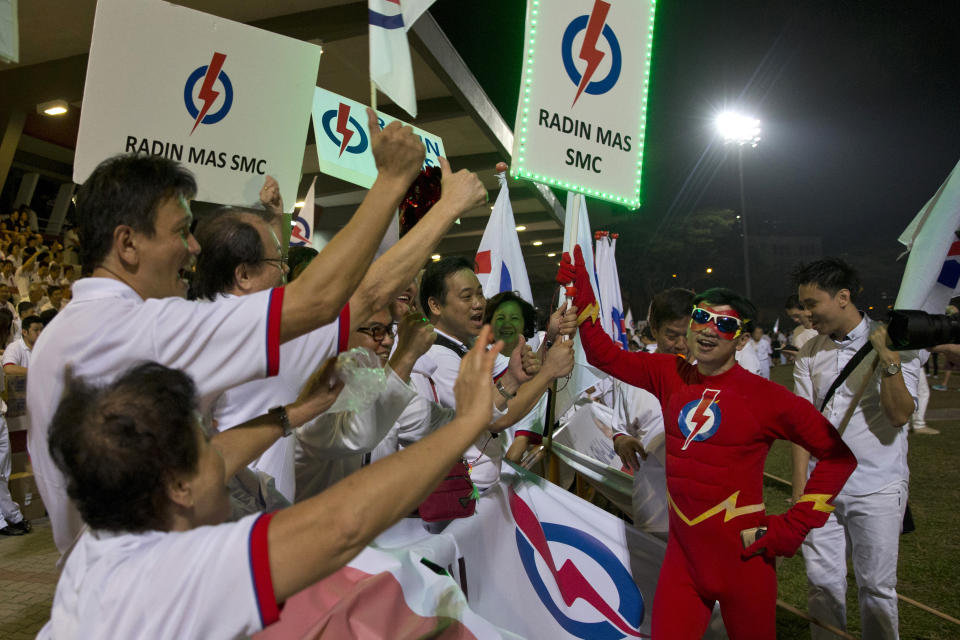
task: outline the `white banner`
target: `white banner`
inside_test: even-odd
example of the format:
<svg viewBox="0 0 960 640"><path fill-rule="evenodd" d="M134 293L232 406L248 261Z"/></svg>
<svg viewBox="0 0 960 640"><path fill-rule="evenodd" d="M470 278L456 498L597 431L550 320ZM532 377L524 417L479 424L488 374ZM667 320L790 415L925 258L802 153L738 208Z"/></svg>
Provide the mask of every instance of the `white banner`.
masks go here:
<svg viewBox="0 0 960 640"><path fill-rule="evenodd" d="M199 200L230 204L256 202L266 174L277 178L284 201L292 204L296 198L313 93L322 49L317 46L158 0L98 0L85 85L73 179L81 184L101 161L115 154L127 152L162 155L182 163L197 175Z"/></svg>
<svg viewBox="0 0 960 640"><path fill-rule="evenodd" d="M512 171L515 176L637 208L640 203L640 177L653 32L655 0L542 0L527 3L525 64L515 124Z"/></svg>
<svg viewBox="0 0 960 640"><path fill-rule="evenodd" d="M369 189L376 179L377 171L370 144L370 136L365 105L317 87L314 93L312 113L319 165L322 172ZM424 167L439 166L439 157L445 155L442 139L437 136L413 126L413 131L422 139L426 149ZM381 129L394 121L394 117L378 112L379 122Z"/></svg>
<svg viewBox="0 0 960 640"><path fill-rule="evenodd" d="M18 13L18 0L0 0L0 61L15 63L19 62L19 36Z"/></svg>

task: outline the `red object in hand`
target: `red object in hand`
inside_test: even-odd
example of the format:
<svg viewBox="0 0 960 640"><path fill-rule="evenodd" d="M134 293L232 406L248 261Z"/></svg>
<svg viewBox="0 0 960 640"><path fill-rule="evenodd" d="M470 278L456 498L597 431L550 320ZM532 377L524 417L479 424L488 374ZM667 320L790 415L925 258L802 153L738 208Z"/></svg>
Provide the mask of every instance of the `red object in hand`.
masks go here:
<svg viewBox="0 0 960 640"><path fill-rule="evenodd" d="M440 167L428 167L421 171L406 193L399 207L400 215L400 236L405 235L430 209L441 198L441 189L442 173Z"/></svg>

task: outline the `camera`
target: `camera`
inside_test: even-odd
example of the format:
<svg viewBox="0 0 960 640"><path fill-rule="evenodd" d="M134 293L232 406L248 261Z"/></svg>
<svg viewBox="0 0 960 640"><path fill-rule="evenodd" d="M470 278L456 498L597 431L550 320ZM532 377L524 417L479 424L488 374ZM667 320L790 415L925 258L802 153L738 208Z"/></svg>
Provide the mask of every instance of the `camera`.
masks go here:
<svg viewBox="0 0 960 640"><path fill-rule="evenodd" d="M888 334L895 350L905 350L928 349L939 344L960 344L960 315L931 314L917 310L893 310L889 314Z"/></svg>

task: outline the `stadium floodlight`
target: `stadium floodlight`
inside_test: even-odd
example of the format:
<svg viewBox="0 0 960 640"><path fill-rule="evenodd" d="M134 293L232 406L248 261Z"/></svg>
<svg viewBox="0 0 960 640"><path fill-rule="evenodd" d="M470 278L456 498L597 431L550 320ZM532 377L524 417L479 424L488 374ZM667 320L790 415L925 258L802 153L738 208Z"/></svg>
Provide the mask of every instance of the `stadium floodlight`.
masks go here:
<svg viewBox="0 0 960 640"><path fill-rule="evenodd" d="M732 111L724 111L717 116L715 122L717 130L724 142L756 147L761 139L761 124L759 119Z"/></svg>

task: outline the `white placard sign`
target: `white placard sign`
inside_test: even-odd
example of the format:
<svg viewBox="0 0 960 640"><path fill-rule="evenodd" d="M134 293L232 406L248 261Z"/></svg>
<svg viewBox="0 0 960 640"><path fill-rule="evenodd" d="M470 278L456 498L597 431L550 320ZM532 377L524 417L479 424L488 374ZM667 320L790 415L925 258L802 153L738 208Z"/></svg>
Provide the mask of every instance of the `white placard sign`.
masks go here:
<svg viewBox="0 0 960 640"><path fill-rule="evenodd" d="M318 87L314 91L313 112L313 123L320 169L324 173L358 185L369 189L376 179L377 171L370 143L370 135L365 105ZM411 127L424 143L426 150L424 167L439 166L439 156L445 156L443 143L440 137L416 127ZM379 124L381 128L398 119L378 111Z"/></svg>
<svg viewBox="0 0 960 640"><path fill-rule="evenodd" d="M199 200L229 204L255 203L266 174L277 178L284 201L292 204L296 198L321 47L157 0L98 0L85 85L73 180L81 184L102 160L117 153L131 152L160 155L179 161L197 176Z"/></svg>
<svg viewBox="0 0 960 640"><path fill-rule="evenodd" d="M640 182L654 16L655 0L528 0L526 22L526 52L516 121L511 172L515 176L636 208L640 205Z"/></svg>

